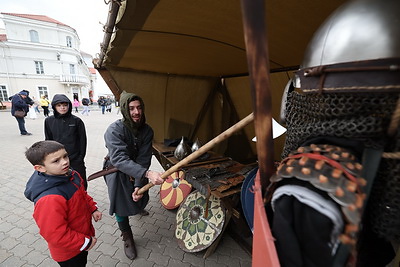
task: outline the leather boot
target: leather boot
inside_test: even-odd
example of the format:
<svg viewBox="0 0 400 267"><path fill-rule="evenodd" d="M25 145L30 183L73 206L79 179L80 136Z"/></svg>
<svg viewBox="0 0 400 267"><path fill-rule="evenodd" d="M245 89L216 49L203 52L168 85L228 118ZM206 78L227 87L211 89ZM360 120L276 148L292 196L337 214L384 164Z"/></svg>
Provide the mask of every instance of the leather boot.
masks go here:
<svg viewBox="0 0 400 267"><path fill-rule="evenodd" d="M133 239L133 235L131 229L127 230L129 231L122 231L121 235L123 239L124 243L124 250L125 254L128 258L132 260L136 258L137 254L135 244Z"/></svg>

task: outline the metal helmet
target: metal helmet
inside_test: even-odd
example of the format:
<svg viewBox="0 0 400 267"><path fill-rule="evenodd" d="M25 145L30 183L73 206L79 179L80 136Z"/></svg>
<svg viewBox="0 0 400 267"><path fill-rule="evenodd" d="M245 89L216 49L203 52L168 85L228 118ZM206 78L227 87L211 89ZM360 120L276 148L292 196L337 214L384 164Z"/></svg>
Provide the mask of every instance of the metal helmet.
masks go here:
<svg viewBox="0 0 400 267"><path fill-rule="evenodd" d="M355 0L343 5L332 14L314 35L306 51L301 69L296 72L295 85L305 93L326 92L347 92L398 91L400 87L400 0Z"/></svg>
<svg viewBox="0 0 400 267"><path fill-rule="evenodd" d="M302 66L304 68L348 62L389 58L400 58L400 0L357 0L351 1L337 9L325 22L314 35L306 51Z"/></svg>

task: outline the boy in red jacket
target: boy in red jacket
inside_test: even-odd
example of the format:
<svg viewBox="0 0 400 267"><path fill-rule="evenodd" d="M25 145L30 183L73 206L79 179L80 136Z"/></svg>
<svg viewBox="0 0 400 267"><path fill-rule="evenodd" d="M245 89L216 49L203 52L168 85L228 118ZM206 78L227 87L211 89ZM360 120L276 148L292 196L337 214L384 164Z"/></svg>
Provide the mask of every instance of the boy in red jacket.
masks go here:
<svg viewBox="0 0 400 267"><path fill-rule="evenodd" d="M101 219L102 213L97 210L96 204L90 196L86 192L83 184L83 180L75 170L70 169L68 154L63 145L55 141L46 140L34 143L25 153L26 157L34 167L35 171L27 183L25 192L25 196L34 203L34 211L33 216L40 230L40 233L47 242L52 258L59 263L60 266L86 266L88 251L95 245L97 241L91 219L97 221Z"/></svg>

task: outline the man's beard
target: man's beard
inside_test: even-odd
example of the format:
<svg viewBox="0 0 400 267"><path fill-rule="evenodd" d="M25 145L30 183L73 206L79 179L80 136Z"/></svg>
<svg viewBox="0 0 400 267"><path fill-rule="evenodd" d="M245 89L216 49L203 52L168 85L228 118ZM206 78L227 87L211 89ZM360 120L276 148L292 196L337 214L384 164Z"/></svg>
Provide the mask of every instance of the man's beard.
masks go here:
<svg viewBox="0 0 400 267"><path fill-rule="evenodd" d="M133 124L138 127L142 125L143 118L144 117L140 116L139 120L135 120L131 117Z"/></svg>

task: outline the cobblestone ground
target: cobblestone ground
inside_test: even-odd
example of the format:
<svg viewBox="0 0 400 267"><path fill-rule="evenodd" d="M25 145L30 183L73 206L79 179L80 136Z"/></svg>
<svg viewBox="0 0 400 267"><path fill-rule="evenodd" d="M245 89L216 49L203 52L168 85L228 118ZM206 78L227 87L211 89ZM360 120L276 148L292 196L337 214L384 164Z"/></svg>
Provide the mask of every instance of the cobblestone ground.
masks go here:
<svg viewBox="0 0 400 267"><path fill-rule="evenodd" d="M165 210L159 202L158 185L150 190L150 201L147 208L151 215L145 217L133 216L130 219L139 256L133 261L129 260L123 253L122 240L114 218L108 214L108 198L105 184L102 178L89 182L88 193L97 201L99 208L103 213L103 219L94 224L98 241L94 249L89 252L88 266L147 266L151 267L164 266L178 267L183 266L232 266L251 266L251 258L228 234L224 234L215 252L207 258L203 258L204 252L190 253L185 252L180 249L174 236L176 210ZM44 139L43 128L43 112L36 120L26 119L26 128L33 136L20 136L15 118L11 116L9 110L0 112L1 129L0 134L0 240L0 266L8 266L12 267L21 266L59 266L50 257L46 242L41 237L32 217L33 204L25 198L23 194L27 180L33 172L33 168L24 156L25 149L35 142ZM104 146L103 134L108 125L120 117L115 112L102 115L99 110L92 110L89 116L76 115L82 118L86 126L88 141L88 149L86 158L87 174L100 170L106 150ZM151 169L163 170L157 161L153 160Z"/></svg>

